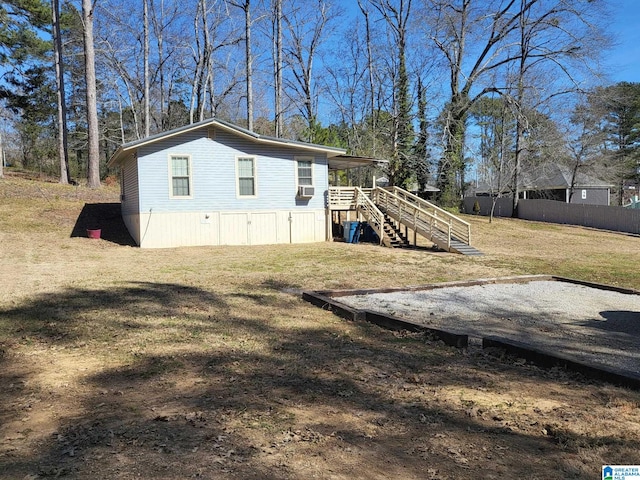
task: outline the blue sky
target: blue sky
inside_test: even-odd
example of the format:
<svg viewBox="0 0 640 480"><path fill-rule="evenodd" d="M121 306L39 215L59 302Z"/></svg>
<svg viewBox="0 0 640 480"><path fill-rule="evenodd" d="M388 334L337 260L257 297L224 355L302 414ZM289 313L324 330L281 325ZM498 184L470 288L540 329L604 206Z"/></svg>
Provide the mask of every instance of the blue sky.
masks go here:
<svg viewBox="0 0 640 480"><path fill-rule="evenodd" d="M614 82L624 81L633 82L640 82L640 0L611 0L611 19L612 23L609 29L614 36L617 44L608 55L606 53L604 64L609 77Z"/></svg>

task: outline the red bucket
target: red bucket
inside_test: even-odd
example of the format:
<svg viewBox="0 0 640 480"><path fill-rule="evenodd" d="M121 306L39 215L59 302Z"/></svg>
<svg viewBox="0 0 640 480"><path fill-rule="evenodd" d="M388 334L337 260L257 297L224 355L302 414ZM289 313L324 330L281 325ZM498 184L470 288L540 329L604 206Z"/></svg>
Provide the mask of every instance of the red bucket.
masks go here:
<svg viewBox="0 0 640 480"><path fill-rule="evenodd" d="M101 235L101 229L87 229L87 237L93 239L100 239Z"/></svg>

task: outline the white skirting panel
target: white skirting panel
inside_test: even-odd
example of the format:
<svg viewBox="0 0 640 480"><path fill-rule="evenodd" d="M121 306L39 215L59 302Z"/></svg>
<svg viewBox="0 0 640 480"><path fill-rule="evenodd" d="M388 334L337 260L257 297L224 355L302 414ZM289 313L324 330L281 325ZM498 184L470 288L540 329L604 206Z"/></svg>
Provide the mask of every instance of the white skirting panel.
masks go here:
<svg viewBox="0 0 640 480"><path fill-rule="evenodd" d="M128 215L123 215L123 220L128 231L136 244L140 245L140 214L130 214Z"/></svg>
<svg viewBox="0 0 640 480"><path fill-rule="evenodd" d="M310 210L308 211L256 211L153 213L125 216L125 223L136 243L143 248L160 248L184 246L221 245L248 245L321 242L326 240L326 214L324 210Z"/></svg>

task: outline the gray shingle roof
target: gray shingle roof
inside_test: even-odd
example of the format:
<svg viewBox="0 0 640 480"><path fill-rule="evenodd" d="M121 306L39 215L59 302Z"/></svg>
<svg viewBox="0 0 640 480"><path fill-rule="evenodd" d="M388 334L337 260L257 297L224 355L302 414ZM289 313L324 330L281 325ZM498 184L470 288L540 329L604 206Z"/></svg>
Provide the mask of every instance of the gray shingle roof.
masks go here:
<svg viewBox="0 0 640 480"><path fill-rule="evenodd" d="M258 143L273 144L302 148L308 150L325 152L329 158L347 153L345 149L286 139L273 137L262 135L222 120L211 118L144 138L123 144L114 152L108 163L109 168L114 166L123 160L129 153L144 145L148 145L164 139L197 129L210 126L217 126L225 130L234 132L242 136L252 139Z"/></svg>

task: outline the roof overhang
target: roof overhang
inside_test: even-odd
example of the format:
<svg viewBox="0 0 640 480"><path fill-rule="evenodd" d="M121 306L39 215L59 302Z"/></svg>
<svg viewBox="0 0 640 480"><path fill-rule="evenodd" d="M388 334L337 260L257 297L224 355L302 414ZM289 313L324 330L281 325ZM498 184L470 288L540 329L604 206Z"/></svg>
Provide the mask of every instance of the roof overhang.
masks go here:
<svg viewBox="0 0 640 480"><path fill-rule="evenodd" d="M360 167L371 166L377 166L388 163L388 161L374 158L342 154L328 158L328 164L329 170L346 170Z"/></svg>
<svg viewBox="0 0 640 480"><path fill-rule="evenodd" d="M345 149L267 136L258 134L254 132L221 120L215 119L209 119L188 125L142 139L121 145L114 153L106 165L111 168L117 165L127 158L139 148L189 132L206 127L215 127L232 133L259 144L293 148L305 151L322 153L326 154L328 159L343 155L347 152Z"/></svg>

